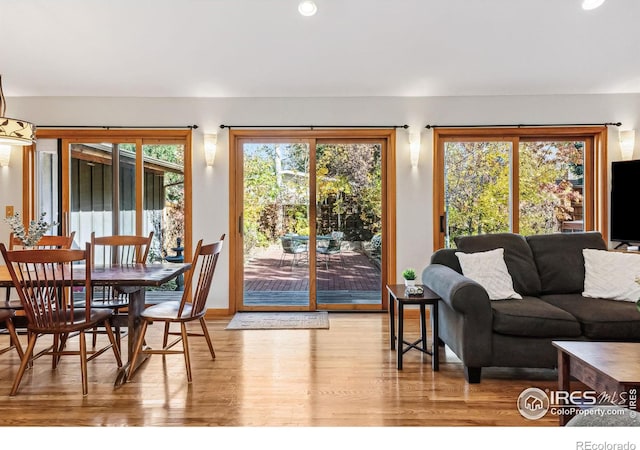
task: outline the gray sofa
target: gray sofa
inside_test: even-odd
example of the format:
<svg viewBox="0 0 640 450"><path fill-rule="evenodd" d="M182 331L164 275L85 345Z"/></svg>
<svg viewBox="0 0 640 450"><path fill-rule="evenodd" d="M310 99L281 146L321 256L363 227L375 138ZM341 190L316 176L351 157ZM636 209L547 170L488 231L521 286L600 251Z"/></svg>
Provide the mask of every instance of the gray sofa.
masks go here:
<svg viewBox="0 0 640 450"><path fill-rule="evenodd" d="M442 298L439 308L439 337L464 363L465 377L469 383L480 383L482 367L553 368L557 366L557 349L550 343L555 340L640 341L640 314L632 302L583 297L585 271L582 250L588 248L606 250L607 246L599 232L586 232L526 236L510 233L491 234L460 237L455 240L457 249L440 249L433 254L430 263L422 272L422 282ZM491 301L483 287L463 275L455 251L470 253L491 250L504 247L504 259L516 290L524 299Z"/></svg>

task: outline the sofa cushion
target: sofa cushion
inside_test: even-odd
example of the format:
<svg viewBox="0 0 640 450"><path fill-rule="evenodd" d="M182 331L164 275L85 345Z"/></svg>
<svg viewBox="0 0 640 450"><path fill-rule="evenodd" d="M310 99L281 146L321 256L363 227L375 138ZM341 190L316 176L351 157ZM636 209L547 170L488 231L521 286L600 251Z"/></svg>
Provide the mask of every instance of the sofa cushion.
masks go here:
<svg viewBox="0 0 640 450"><path fill-rule="evenodd" d="M493 313L493 331L505 335L548 338L566 337L576 337L581 335L581 327L577 320L568 312L538 298L526 296L522 300L510 301L492 301L491 305Z"/></svg>
<svg viewBox="0 0 640 450"><path fill-rule="evenodd" d="M486 290L490 300L511 299L521 299L522 297L514 290L512 278L507 269L504 259L504 249L501 248L484 252L467 253L456 252L464 276L470 278L478 283Z"/></svg>
<svg viewBox="0 0 640 450"><path fill-rule="evenodd" d="M454 239L458 250L467 253L481 252L500 248L504 248L504 259L513 280L514 288L519 294L524 295L537 296L540 292L541 288L535 263L532 253L524 237L520 235L512 233L497 233L471 236L461 236Z"/></svg>
<svg viewBox="0 0 640 450"><path fill-rule="evenodd" d="M627 341L640 341L640 316L635 303L603 299L588 298L578 294L566 294L562 295L544 295L540 299L566 311L575 317L581 323L582 333L585 337L592 340Z"/></svg>
<svg viewBox="0 0 640 450"><path fill-rule="evenodd" d="M583 296L635 302L640 298L640 284L635 280L640 274L640 254L618 252L604 250L584 249L583 253L585 264L585 275Z"/></svg>
<svg viewBox="0 0 640 450"><path fill-rule="evenodd" d="M561 233L527 236L526 240L530 246L540 279L542 294L558 294L579 293L583 292L585 275L584 260L582 250L588 248L604 250L607 248L600 232L577 232L575 233Z"/></svg>

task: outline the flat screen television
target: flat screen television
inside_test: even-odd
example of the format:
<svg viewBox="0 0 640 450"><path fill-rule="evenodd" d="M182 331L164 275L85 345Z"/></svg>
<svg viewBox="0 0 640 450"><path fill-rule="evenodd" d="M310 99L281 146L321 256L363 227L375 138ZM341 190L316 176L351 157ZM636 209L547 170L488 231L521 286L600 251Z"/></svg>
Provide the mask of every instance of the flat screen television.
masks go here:
<svg viewBox="0 0 640 450"><path fill-rule="evenodd" d="M612 162L611 179L611 202L610 206L611 210L610 237L611 241L623 243L635 243L640 242L640 221L638 218L638 212L635 208L640 192L640 160L634 160L630 161L616 161Z"/></svg>

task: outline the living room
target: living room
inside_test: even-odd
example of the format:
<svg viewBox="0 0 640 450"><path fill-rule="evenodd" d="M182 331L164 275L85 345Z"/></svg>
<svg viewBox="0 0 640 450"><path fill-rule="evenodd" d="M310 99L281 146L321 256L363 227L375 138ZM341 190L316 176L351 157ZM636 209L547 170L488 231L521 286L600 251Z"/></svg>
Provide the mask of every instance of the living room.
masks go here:
<svg viewBox="0 0 640 450"><path fill-rule="evenodd" d="M395 269L387 281L399 281L403 267L424 268L435 250L433 131L425 125L458 125L462 127L523 124L566 125L622 123L606 126L608 163L621 159L618 131L640 129L640 94L638 62L632 55L639 36L635 22L639 6L632 0L608 1L594 11L582 11L579 0L533 4L495 0L474 6L467 2L385 2L381 5L358 1L345 9L342 21L313 23L312 19L326 20L340 7L337 1L318 3L316 17L299 17L296 1L278 0L274 9L293 12L285 17L296 24L260 20L271 7L249 2L237 8L224 1L212 11L196 0L175 11L166 4L152 7L113 2L119 9L100 8L69 1L55 7L33 1L3 2L2 9L30 19L8 23L4 31L13 43L25 42L27 51L16 44L2 49L2 71L8 116L28 120L44 130L94 126L143 128L198 125L192 132L192 236L212 241L231 229L231 178L230 130L219 125L232 125L231 130L273 126L297 131L303 126L378 127L395 131L395 239L392 243ZM210 317L222 318L234 309L231 251L223 252L208 303ZM1 168L0 193L2 204L22 209L24 193L22 149L13 147L9 167ZM204 151L205 134L217 133L217 152L213 166L207 166ZM294 59L300 72L294 81L278 83L281 72L278 67ZM158 40L158 31L133 32L150 17L171 31ZM411 164L410 131L420 134L420 147L416 168ZM348 42L354 46L340 51L340 44L316 42L330 28L339 42ZM232 45L249 27L258 33L239 46ZM129 31L128 44L116 47L117 30ZM341 55L340 61L315 59L327 53L327 48ZM169 47L183 33L198 47L185 44ZM0 222L0 236L9 236L8 224ZM464 38L452 36L462 27L471 31ZM347 29L360 23L363 36ZM127 65L144 67L128 75ZM271 29L275 40L261 43ZM222 77L239 65L242 72ZM442 70L449 65L457 67L455 74ZM558 8L557 15L541 11ZM386 32L396 26L405 31ZM169 18L179 23L171 29ZM170 81L158 78L163 71ZM400 41L389 43L396 33Z"/></svg>

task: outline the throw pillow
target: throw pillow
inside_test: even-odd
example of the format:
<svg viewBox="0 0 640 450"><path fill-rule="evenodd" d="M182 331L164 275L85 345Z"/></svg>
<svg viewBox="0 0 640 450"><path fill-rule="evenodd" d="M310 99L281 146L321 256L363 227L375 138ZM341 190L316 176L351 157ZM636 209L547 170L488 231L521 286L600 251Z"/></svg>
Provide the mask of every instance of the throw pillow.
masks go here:
<svg viewBox="0 0 640 450"><path fill-rule="evenodd" d="M469 253L457 252L455 253L459 260L463 275L479 283L488 293L490 300L521 299L523 298L514 290L512 278L508 271L504 258L504 248L499 248L493 250L481 252Z"/></svg>
<svg viewBox="0 0 640 450"><path fill-rule="evenodd" d="M640 286L635 280L640 274L640 255L636 254L617 252L604 250L584 249L583 253L585 264L584 297L589 297L636 302L640 297Z"/></svg>

